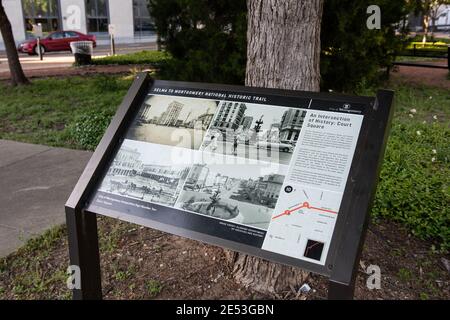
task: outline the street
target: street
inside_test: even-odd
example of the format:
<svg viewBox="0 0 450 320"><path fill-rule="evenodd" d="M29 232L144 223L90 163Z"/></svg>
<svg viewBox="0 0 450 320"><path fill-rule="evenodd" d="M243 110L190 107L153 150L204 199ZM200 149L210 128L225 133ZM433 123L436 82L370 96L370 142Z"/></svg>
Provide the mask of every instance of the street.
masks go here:
<svg viewBox="0 0 450 320"><path fill-rule="evenodd" d="M43 60L41 62L38 56L30 56L27 54L19 53L19 58L24 71L44 69L55 68L70 68L74 62L74 55L69 51L62 51L60 52L48 52L43 56ZM144 50L156 50L157 46L155 42L149 43L123 44L116 44L116 54L123 54L137 52ZM110 46L106 45L98 45L94 50L93 57L103 57L110 54ZM0 51L0 74L8 72L9 74L9 69L5 51Z"/></svg>
<svg viewBox="0 0 450 320"><path fill-rule="evenodd" d="M219 203L226 203L231 208L238 207L239 212L239 216L229 221L240 223L253 227L264 229L267 229L270 221L273 209L266 207L266 206L230 199L230 196L239 192L239 182L236 182L229 190L221 189L220 198ZM202 192L184 190L177 202L180 204L188 201L193 198L197 202L202 202L208 203L210 201L211 194ZM198 213L204 214L202 211Z"/></svg>
<svg viewBox="0 0 450 320"><path fill-rule="evenodd" d="M233 152L233 142L225 141L218 141L217 144L208 144L203 147L203 151L219 153L219 154L234 155L248 159L252 159L271 162L287 165L289 164L292 156L292 152L284 152L277 150L270 150L261 148L259 149L254 145L247 145L243 143L239 143L236 150L236 153ZM218 148L213 150L213 146Z"/></svg>
<svg viewBox="0 0 450 320"><path fill-rule="evenodd" d="M144 201L148 201L168 205L173 205L178 195L177 193L179 190L170 185L155 180L137 176L131 178L122 176L107 176L103 182L100 190L118 195L120 195ZM135 187L130 187L133 183ZM142 188L147 187L147 191Z"/></svg>
<svg viewBox="0 0 450 320"><path fill-rule="evenodd" d="M133 126L127 138L131 139L173 146L188 148L191 148L195 150L199 149L203 139L204 131L202 130L195 130L191 128L182 128L163 126L164 125L148 124L144 123L137 126Z"/></svg>

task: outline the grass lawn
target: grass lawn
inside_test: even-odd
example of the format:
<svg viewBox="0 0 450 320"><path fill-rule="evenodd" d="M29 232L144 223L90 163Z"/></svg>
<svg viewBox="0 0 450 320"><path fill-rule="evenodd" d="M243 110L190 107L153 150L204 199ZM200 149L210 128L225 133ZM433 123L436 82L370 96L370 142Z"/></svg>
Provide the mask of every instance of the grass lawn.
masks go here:
<svg viewBox="0 0 450 320"><path fill-rule="evenodd" d="M450 144L450 94L444 89L392 84L384 85L395 91L396 110L372 215L378 222L370 232L363 259L368 263L382 263L384 285L392 287L392 297L384 291L378 295L364 291L365 297L380 298L449 298L448 272L442 270L440 259L447 256L450 245ZM182 242L179 238L102 217L100 221L100 242L105 296L109 298L213 298L226 296L230 298L252 298L254 293L235 287L225 274L220 280L209 282L210 278L227 272L219 249L192 242ZM11 88L0 82L0 138L71 148L92 149L118 106L132 81L132 76L110 75L106 76L38 79L29 87ZM65 227L58 227L29 242L17 252L0 261L0 298L69 298L69 293L64 285L65 273L68 263ZM373 88L359 92L364 95L375 95ZM313 285L320 289L321 280ZM88 131L89 127L97 127L94 131ZM180 280L179 273L187 276Z"/></svg>
<svg viewBox="0 0 450 320"><path fill-rule="evenodd" d="M397 62L426 62L431 63L429 62L438 63L445 63L446 61L445 59L439 58L425 57L405 56L397 56L395 60Z"/></svg>
<svg viewBox="0 0 450 320"><path fill-rule="evenodd" d="M33 80L33 84L29 86L12 88L0 81L0 138L45 145L72 148L85 148L82 144L74 139L71 128L75 125L79 118L86 114L93 113L100 113L112 116L126 93L132 81L132 76L102 76L58 78L52 78Z"/></svg>
<svg viewBox="0 0 450 320"><path fill-rule="evenodd" d="M0 138L39 144L80 149L87 149L74 136L71 129L82 120L84 115L88 115L101 113L108 117L112 117L133 80L133 76L113 75L101 75L99 76L36 79L31 86L11 88L7 84L0 82ZM394 123L403 122L419 124L424 121L432 121L434 116L438 117L438 123L448 123L450 118L450 96L447 90L438 88L420 87L412 87L404 85L389 85L388 88L395 90L395 100L396 110ZM367 89L359 93L363 95L375 95L375 90ZM417 109L414 118L410 118L410 109Z"/></svg>

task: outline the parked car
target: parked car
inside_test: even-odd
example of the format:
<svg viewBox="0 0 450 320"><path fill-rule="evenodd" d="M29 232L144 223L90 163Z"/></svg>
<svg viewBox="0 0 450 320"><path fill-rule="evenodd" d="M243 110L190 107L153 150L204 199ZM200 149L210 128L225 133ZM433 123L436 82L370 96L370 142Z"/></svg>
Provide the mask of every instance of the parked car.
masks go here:
<svg viewBox="0 0 450 320"><path fill-rule="evenodd" d="M88 35L75 31L58 31L50 33L47 37L40 39L41 49L42 53L53 51L70 51L70 42L79 41L92 41L95 48L96 46L96 39L95 35ZM23 53L27 53L30 55L38 55L37 39L30 39L19 44L18 51Z"/></svg>
<svg viewBox="0 0 450 320"><path fill-rule="evenodd" d="M272 149L270 150L277 149L283 152L293 152L294 148L293 144L280 142L258 141L256 146L258 150L259 149L261 148L264 149Z"/></svg>

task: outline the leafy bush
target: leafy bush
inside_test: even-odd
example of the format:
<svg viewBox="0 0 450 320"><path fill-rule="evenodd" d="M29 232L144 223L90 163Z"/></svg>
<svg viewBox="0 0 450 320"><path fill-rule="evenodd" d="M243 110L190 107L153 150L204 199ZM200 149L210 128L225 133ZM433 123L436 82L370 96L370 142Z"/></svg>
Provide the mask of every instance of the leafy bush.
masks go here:
<svg viewBox="0 0 450 320"><path fill-rule="evenodd" d="M104 111L92 111L87 113L86 113L79 116L75 119L74 123L70 126L69 130L71 138L80 146L85 149L94 150L100 141L110 122L113 115Z"/></svg>
<svg viewBox="0 0 450 320"><path fill-rule="evenodd" d="M383 71L392 64L395 54L403 45L402 37L396 36L395 31L396 25L407 12L405 1L377 0L363 0L359 1L343 0L325 0L322 20L321 41L322 52L321 59L321 70L322 82L321 87L326 90L331 89L338 91L352 91L362 82L369 84L374 84L384 75ZM379 5L381 10L382 22L380 30L368 30L366 23L368 16L366 12L369 5Z"/></svg>
<svg viewBox="0 0 450 320"><path fill-rule="evenodd" d="M415 44L416 48L417 49L425 49L430 50L428 49L443 50L447 51L447 43L439 41L437 42L424 42L426 43L420 42L409 42L406 47L406 49L413 49Z"/></svg>
<svg viewBox="0 0 450 320"><path fill-rule="evenodd" d="M446 38L442 38L436 37L435 38L433 34L428 34L427 38L426 36L426 41L429 42L440 42L448 44L450 44L450 39ZM419 34L413 37L408 37L408 41L415 42L422 42L423 40L423 35L421 34Z"/></svg>
<svg viewBox="0 0 450 320"><path fill-rule="evenodd" d="M219 0L214 1L204 0L149 0L152 14L159 33L164 42L165 47L172 57L160 70L160 77L165 79L191 81L239 84L244 83L246 59L246 0L233 1Z"/></svg>
<svg viewBox="0 0 450 320"><path fill-rule="evenodd" d="M438 239L442 249L447 251L450 247L450 172L449 166L450 160L450 130L448 126L436 123L432 124L418 124L404 122L393 126L387 148L381 172L379 183L372 213L374 217L386 217L401 222L409 227L413 234L423 239Z"/></svg>
<svg viewBox="0 0 450 320"><path fill-rule="evenodd" d="M178 80L240 84L244 83L246 60L246 21L247 9L245 0L230 1L220 0L216 1L200 0L149 0L152 14L158 31L163 39L167 50L174 57L161 68L161 77L174 80ZM395 34L395 25L407 12L405 1L373 0L352 1L348 0L325 0L321 36L322 55L321 64L322 88L351 91L362 81L373 82L379 78L381 68L391 66L395 53L403 44ZM367 7L375 3L381 7L383 21L381 30L369 30L366 25Z"/></svg>
<svg viewBox="0 0 450 320"><path fill-rule="evenodd" d="M404 49L399 51L397 55L410 55L414 53L419 54L420 52L420 56L427 56L434 57L432 56L440 57L444 57L448 50L448 45L443 42L428 42L424 43L420 42L409 42Z"/></svg>
<svg viewBox="0 0 450 320"><path fill-rule="evenodd" d="M145 50L139 52L127 54L120 55L110 56L99 58L95 58L92 60L92 64L97 65L125 65L146 64L151 65L154 67L159 67L168 60L170 59L170 55L168 53L161 51L149 51Z"/></svg>

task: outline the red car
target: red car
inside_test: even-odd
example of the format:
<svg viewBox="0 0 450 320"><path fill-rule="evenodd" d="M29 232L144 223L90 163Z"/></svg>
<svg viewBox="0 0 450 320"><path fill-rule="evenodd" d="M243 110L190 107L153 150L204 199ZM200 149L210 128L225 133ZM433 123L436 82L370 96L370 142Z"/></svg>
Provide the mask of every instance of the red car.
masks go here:
<svg viewBox="0 0 450 320"><path fill-rule="evenodd" d="M40 40L42 53L53 51L70 51L70 42L79 41L93 41L93 46L96 47L96 39L95 35L88 35L75 31L57 31L49 34L47 37ZM23 53L27 53L30 55L34 55L38 54L37 39L31 39L21 43L18 47L18 51Z"/></svg>

